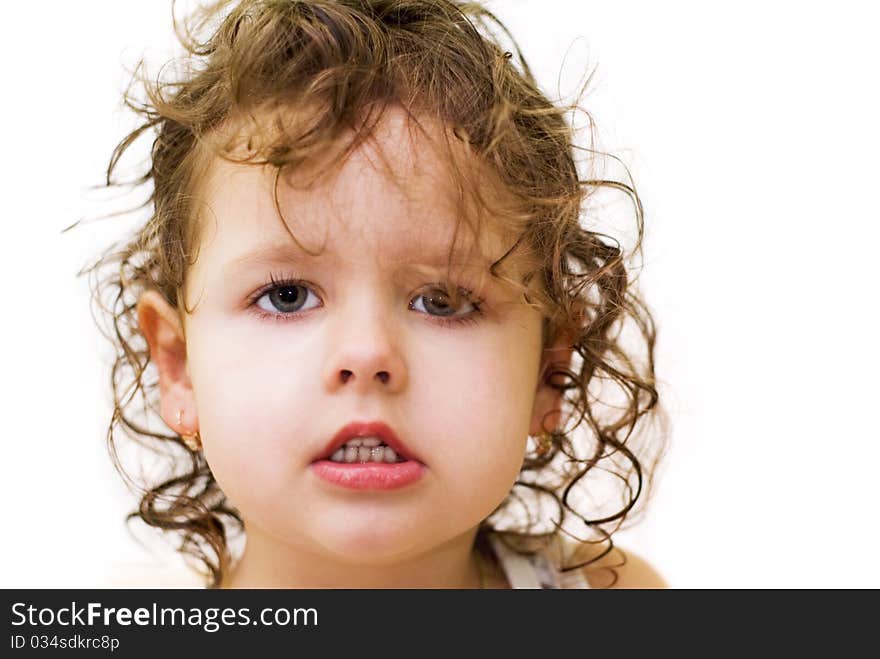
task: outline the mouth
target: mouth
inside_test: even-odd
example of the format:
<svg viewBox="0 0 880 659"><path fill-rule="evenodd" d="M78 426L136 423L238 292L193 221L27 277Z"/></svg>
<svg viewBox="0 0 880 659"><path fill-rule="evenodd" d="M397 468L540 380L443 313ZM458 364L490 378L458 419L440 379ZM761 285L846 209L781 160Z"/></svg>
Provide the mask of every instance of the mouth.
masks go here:
<svg viewBox="0 0 880 659"><path fill-rule="evenodd" d="M422 462L397 436L389 426L380 420L369 422L352 422L340 429L313 462L327 461L342 464L394 464L408 462Z"/></svg>

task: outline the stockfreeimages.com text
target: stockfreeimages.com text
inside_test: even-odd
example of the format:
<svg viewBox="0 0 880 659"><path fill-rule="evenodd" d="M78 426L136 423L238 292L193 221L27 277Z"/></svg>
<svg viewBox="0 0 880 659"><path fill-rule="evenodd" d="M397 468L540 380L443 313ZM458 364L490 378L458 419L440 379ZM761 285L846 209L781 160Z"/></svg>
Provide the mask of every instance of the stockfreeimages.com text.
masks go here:
<svg viewBox="0 0 880 659"><path fill-rule="evenodd" d="M72 601L70 607L52 608L37 608L22 602L12 604L13 625L49 626L54 625L69 626L74 625L111 627L115 625L124 626L179 626L200 627L207 632L216 632L222 626L245 626L249 625L278 626L318 626L317 610L313 608L263 608L253 617L249 608L226 608L214 607L203 609L196 607L159 607L154 603L151 608L103 607L102 603L92 602L82 606Z"/></svg>

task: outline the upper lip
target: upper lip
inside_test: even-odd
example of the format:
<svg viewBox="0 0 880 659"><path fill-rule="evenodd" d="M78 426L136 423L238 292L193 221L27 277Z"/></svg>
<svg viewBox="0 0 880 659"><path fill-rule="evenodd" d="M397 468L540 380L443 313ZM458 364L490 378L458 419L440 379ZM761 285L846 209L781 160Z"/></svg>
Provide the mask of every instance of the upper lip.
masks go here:
<svg viewBox="0 0 880 659"><path fill-rule="evenodd" d="M399 455L406 459L421 461L397 436L387 424L381 421L356 421L347 424L338 431L328 443L319 455L316 460L327 459L341 446L351 439L362 437L376 437L391 448Z"/></svg>

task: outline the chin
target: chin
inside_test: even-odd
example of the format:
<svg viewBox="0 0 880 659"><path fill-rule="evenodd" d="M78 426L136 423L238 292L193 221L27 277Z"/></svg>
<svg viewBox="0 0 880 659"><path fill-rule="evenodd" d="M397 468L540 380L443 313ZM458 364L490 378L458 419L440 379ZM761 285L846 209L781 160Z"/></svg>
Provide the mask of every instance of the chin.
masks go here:
<svg viewBox="0 0 880 659"><path fill-rule="evenodd" d="M408 524L384 524L350 523L327 529L314 538L327 552L337 555L343 562L365 565L380 566L390 564L432 546L431 540L414 535L412 526Z"/></svg>

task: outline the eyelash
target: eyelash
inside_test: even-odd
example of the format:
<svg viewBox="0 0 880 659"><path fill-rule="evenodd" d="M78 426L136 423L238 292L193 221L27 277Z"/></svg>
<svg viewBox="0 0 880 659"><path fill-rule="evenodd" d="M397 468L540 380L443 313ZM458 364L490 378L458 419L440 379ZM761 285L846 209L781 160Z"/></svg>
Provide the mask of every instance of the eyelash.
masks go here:
<svg viewBox="0 0 880 659"><path fill-rule="evenodd" d="M283 313L271 313L260 308L257 303L262 297L276 289L287 287L302 287L309 288L308 284L297 278L282 274L271 274L268 282L250 297L248 306L258 318L272 322L290 322L297 319L301 312ZM479 316L483 315L482 306L483 300L473 299L471 291L459 286L460 293L474 306L474 311L464 316L455 316L447 317L424 314L429 316L438 324L445 327L455 327L472 324L478 322ZM446 284L430 284L436 288L430 290L447 291Z"/></svg>

